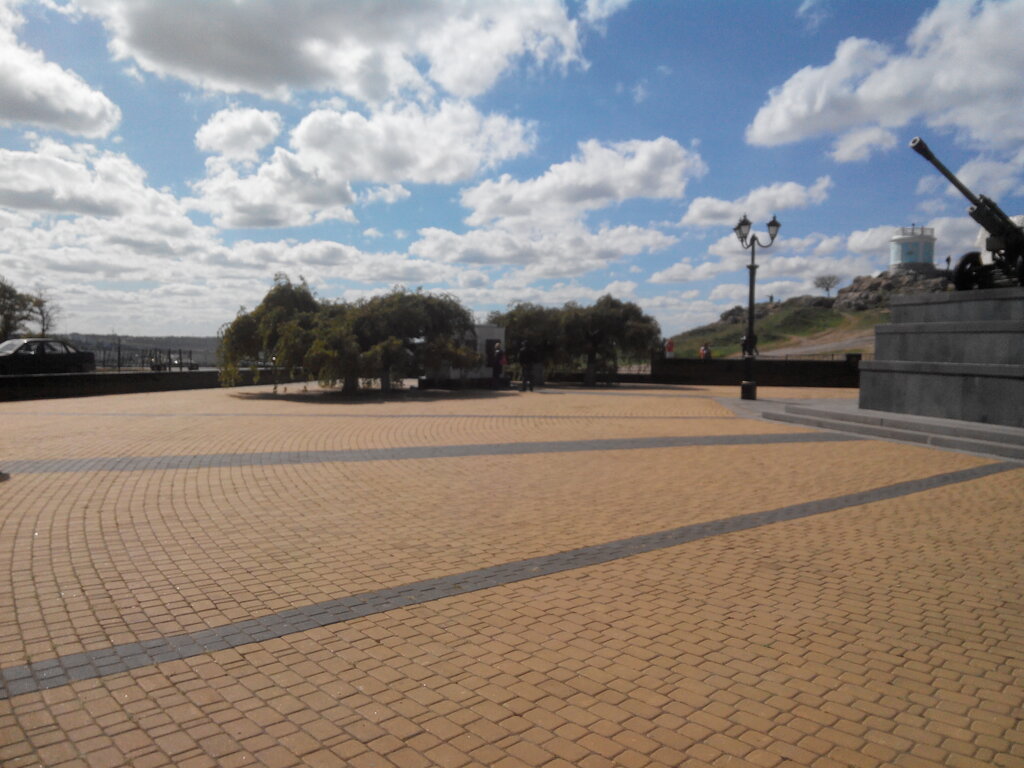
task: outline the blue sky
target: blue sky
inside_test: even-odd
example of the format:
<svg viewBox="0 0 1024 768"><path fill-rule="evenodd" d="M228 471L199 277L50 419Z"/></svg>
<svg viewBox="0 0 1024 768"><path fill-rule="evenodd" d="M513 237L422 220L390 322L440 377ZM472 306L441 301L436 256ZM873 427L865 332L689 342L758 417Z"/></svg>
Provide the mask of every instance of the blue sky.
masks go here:
<svg viewBox="0 0 1024 768"><path fill-rule="evenodd" d="M913 224L935 227L937 261L973 249L979 228L966 215L967 203L906 145L917 134L977 192L995 198L1011 215L1024 210L1024 0L927 2L912 0L572 0L395 0L237 0L0 0L0 274L23 290L41 291L60 307L59 331L211 336L242 307L258 304L277 272L305 278L321 298L351 300L402 285L452 293L480 316L515 302L590 303L605 292L639 303L669 335L712 320L746 298L747 260L731 229L745 212L759 229L774 214L783 225L775 245L758 253L758 298L814 294L813 277L834 273L843 279L885 270L893 228Z"/></svg>

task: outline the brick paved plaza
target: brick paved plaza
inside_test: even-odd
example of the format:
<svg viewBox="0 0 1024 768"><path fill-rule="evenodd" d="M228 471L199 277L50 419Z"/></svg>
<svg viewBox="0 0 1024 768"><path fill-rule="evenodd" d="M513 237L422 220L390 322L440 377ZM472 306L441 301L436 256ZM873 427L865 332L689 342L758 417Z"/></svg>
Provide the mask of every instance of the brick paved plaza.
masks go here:
<svg viewBox="0 0 1024 768"><path fill-rule="evenodd" d="M0 403L0 468L12 474L0 493L0 766L197 767L225 766L546 766L1024 766L1024 464L810 429L736 415L728 406L739 387L573 389L461 394L412 392L386 403L253 388ZM760 398L855 398L856 391L761 388Z"/></svg>

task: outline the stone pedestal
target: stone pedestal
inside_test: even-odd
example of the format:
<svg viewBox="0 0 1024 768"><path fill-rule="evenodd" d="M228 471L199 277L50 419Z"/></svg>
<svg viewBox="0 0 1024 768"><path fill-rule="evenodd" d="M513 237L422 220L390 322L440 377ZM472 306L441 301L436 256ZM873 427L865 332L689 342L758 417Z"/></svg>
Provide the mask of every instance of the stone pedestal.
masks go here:
<svg viewBox="0 0 1024 768"><path fill-rule="evenodd" d="M875 360L860 363L860 408L1024 427L1024 288L1012 288L898 296L891 300L892 324L876 326Z"/></svg>

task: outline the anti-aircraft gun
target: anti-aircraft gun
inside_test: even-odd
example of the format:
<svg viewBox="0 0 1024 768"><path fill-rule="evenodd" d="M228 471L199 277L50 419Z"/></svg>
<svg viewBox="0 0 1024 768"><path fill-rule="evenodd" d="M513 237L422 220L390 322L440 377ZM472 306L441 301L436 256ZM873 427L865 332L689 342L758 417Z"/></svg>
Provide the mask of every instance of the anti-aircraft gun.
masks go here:
<svg viewBox="0 0 1024 768"><path fill-rule="evenodd" d="M1017 284L1024 285L1024 231L995 202L983 195L975 195L937 159L923 139L916 137L910 141L910 147L927 160L971 202L968 213L988 234L985 248L992 253L992 264L984 264L978 251L968 252L960 258L953 272L953 283L958 290L969 290L975 287L986 288Z"/></svg>

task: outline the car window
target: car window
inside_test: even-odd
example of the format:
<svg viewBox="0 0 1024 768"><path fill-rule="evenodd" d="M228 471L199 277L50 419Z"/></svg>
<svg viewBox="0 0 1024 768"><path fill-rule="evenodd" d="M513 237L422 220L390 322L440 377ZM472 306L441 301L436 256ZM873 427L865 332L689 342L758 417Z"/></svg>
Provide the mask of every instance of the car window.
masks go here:
<svg viewBox="0 0 1024 768"><path fill-rule="evenodd" d="M46 341L43 342L46 354L66 354L67 351L64 347L62 343L55 341Z"/></svg>
<svg viewBox="0 0 1024 768"><path fill-rule="evenodd" d="M11 339L0 344L0 355L7 354L12 354L22 343L20 339Z"/></svg>
<svg viewBox="0 0 1024 768"><path fill-rule="evenodd" d="M37 354L40 350L40 342L27 342L22 347L17 350L15 354L20 355L32 355Z"/></svg>

